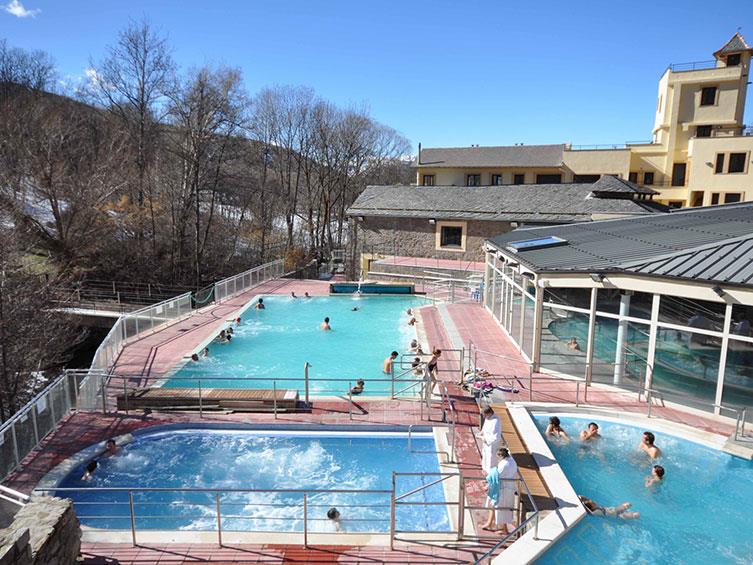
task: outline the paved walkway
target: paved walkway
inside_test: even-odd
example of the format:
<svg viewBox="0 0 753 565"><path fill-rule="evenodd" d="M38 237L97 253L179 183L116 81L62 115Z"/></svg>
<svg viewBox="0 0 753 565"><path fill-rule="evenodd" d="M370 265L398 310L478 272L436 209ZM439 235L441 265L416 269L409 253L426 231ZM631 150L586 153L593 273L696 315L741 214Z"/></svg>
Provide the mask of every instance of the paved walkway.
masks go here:
<svg viewBox="0 0 753 565"><path fill-rule="evenodd" d="M466 261L447 259L440 259L400 256L392 256L374 262L374 264L383 263L426 268L435 268L476 271L483 272L485 267L483 262Z"/></svg>

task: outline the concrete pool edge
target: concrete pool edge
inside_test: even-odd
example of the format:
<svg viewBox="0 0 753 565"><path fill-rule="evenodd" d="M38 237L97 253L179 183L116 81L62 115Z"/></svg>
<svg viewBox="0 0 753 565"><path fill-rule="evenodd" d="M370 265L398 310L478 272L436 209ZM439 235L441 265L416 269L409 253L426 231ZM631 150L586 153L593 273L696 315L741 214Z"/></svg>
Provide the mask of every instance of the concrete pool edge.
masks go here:
<svg viewBox="0 0 753 565"><path fill-rule="evenodd" d="M576 493L539 430L528 408L518 403L508 402L506 406L512 420L538 467L543 480L551 495L556 500L558 508L540 518L537 537L535 528L531 527L519 538L494 558L493 564L514 563L531 563L537 559L584 518L586 513Z"/></svg>

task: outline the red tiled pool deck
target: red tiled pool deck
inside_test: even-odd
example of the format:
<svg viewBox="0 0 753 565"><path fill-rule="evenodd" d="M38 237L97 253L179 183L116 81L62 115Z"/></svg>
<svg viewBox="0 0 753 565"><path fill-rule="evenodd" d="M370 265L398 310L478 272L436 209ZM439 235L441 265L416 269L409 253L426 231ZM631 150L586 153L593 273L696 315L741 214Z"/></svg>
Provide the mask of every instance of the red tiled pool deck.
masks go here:
<svg viewBox="0 0 753 565"><path fill-rule="evenodd" d="M195 413L168 413L103 415L91 412L72 413L44 442L41 449L27 457L20 469L5 481L5 485L29 493L42 477L59 463L92 443L149 426L168 423L215 422L339 424L428 424L421 417L419 405L411 400L358 400L351 415L346 401L336 399L321 401L315 399L311 412L271 414L267 413L247 413L225 414L205 412L203 420ZM84 563L118 563L123 564L172 563L468 563L478 557L489 544L481 543L469 546L421 544L397 545L393 552L386 547L319 546L306 549L300 545L278 546L271 545L222 547L205 545L132 546L128 544L83 543ZM118 360L117 370L122 373L158 377L213 335L256 294L288 293L319 295L328 294L328 282L286 280L266 283L224 303L210 308L129 345ZM479 363L494 374L515 379L522 392L508 395L510 400L529 401L528 366L493 318L479 304L456 304L444 306L455 328L449 332L438 308L430 306L420 309L420 328L427 341L426 346L453 349L452 333L456 330L465 345L472 340L475 347L504 357L479 354ZM479 452L473 432L479 420L475 401L452 382L458 379L459 365L446 357L444 366L449 372L439 375L446 382L457 413L456 453L465 475L479 475ZM576 400L573 382L534 373L533 400L537 402L572 403ZM621 411L646 413L646 406L634 395L595 385L589 388L589 404ZM728 436L733 429L728 423L670 408L656 407L653 415ZM469 482L467 494L470 500L479 500L483 495L479 483ZM436 409L432 419L437 422L442 415Z"/></svg>

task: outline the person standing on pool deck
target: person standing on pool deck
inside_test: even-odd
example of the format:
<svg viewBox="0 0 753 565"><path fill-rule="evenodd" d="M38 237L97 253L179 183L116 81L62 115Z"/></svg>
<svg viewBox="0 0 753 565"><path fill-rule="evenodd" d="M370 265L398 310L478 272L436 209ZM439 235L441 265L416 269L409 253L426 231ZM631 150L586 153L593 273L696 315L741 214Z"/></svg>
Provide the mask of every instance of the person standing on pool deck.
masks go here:
<svg viewBox="0 0 753 565"><path fill-rule="evenodd" d="M492 468L497 464L497 452L500 446L501 436L501 425L499 417L495 414L491 406L486 406L482 412L484 420L479 436L482 441L482 455L481 466L484 473L489 473Z"/></svg>
<svg viewBox="0 0 753 565"><path fill-rule="evenodd" d="M386 374L391 374L393 370L393 365L395 360L399 355L397 351L392 351L389 357L384 360L383 367L383 372Z"/></svg>
<svg viewBox="0 0 753 565"><path fill-rule="evenodd" d="M505 534L510 532L507 524L514 524L514 513L516 486L514 480L518 478L518 467L507 448L501 447L496 453L499 462L489 470L486 477L487 483L487 495L486 506L490 508L489 518L486 523L482 525L482 529L489 531L496 531Z"/></svg>
<svg viewBox="0 0 753 565"><path fill-rule="evenodd" d="M599 426L594 422L590 422L587 427L587 429L580 432L580 439L585 442L597 440L601 438L600 434L598 432Z"/></svg>
<svg viewBox="0 0 753 565"><path fill-rule="evenodd" d="M323 322L320 325L320 330L327 331L331 331L332 329L329 322L330 322L330 318L329 317L325 317Z"/></svg>
<svg viewBox="0 0 753 565"><path fill-rule="evenodd" d="M432 358L428 361L426 369L431 381L431 390L433 391L434 386L436 385L438 370L438 360L442 353L440 349L434 348L432 352Z"/></svg>
<svg viewBox="0 0 753 565"><path fill-rule="evenodd" d="M651 432L647 431L643 433L641 444L639 444L639 448L647 454L648 454L651 459L655 459L661 456L662 452L655 444L655 435Z"/></svg>

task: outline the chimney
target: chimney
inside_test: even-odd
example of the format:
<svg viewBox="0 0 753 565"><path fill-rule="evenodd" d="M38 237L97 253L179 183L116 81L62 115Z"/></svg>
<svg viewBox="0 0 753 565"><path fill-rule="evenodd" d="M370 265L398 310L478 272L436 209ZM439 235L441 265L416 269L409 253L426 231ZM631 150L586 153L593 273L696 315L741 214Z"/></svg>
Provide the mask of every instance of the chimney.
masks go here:
<svg viewBox="0 0 753 565"><path fill-rule="evenodd" d="M418 148L418 165L422 164L421 163L421 150L422 146L420 142L419 141Z"/></svg>

